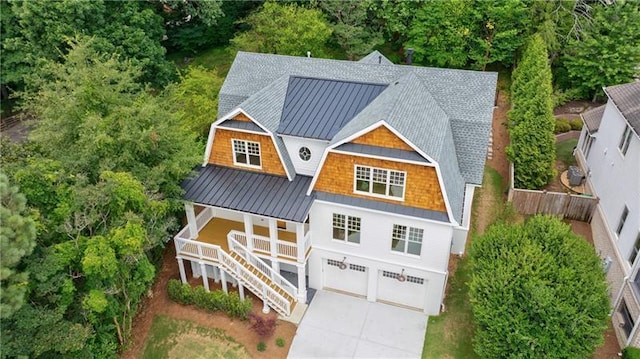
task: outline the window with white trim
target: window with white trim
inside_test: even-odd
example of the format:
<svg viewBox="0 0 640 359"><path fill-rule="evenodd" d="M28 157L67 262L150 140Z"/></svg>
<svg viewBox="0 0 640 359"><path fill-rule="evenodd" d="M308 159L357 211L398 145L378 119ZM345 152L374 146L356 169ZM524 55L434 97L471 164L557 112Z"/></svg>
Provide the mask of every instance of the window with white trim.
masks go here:
<svg viewBox="0 0 640 359"><path fill-rule="evenodd" d="M404 199L406 172L356 165L355 170L355 192L369 194L369 195L386 197L396 199Z"/></svg>
<svg viewBox="0 0 640 359"><path fill-rule="evenodd" d="M360 238L361 218L357 217L350 216L342 214L333 213L333 239L338 240L345 241L350 243L359 244L360 242Z"/></svg>
<svg viewBox="0 0 640 359"><path fill-rule="evenodd" d="M233 139L232 144L234 156L234 164L244 165L248 166L259 167L261 166L260 145L258 142L249 141Z"/></svg>
<svg viewBox="0 0 640 359"><path fill-rule="evenodd" d="M626 155L628 149L630 144L632 135L632 131L630 125L627 125L625 128L618 147L622 154Z"/></svg>
<svg viewBox="0 0 640 359"><path fill-rule="evenodd" d="M419 255L421 254L421 248L424 231L423 229L404 226L394 224L393 228L391 248L394 251L408 254Z"/></svg>
<svg viewBox="0 0 640 359"><path fill-rule="evenodd" d="M632 249L629 257L629 261L632 267L637 258L640 251L640 233L638 233L638 235L635 241L634 245Z"/></svg>
<svg viewBox="0 0 640 359"><path fill-rule="evenodd" d="M620 220L618 226L616 230L616 233L619 237L623 229L627 218L629 213L628 206L627 208L626 204L621 215Z"/></svg>
<svg viewBox="0 0 640 359"><path fill-rule="evenodd" d="M349 264L349 268L350 270L362 272L366 272L366 267L364 266L353 264Z"/></svg>

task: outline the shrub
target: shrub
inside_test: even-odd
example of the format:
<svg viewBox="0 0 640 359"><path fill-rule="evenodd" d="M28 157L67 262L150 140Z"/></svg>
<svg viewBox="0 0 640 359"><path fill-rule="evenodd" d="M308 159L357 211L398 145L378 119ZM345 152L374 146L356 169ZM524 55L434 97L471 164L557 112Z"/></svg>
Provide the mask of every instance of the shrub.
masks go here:
<svg viewBox="0 0 640 359"><path fill-rule="evenodd" d="M168 283L168 294L171 300L172 300L185 305L189 305L194 303L193 298L193 294L191 286L188 284L184 284L180 281L175 279L171 279Z"/></svg>
<svg viewBox="0 0 640 359"><path fill-rule="evenodd" d="M494 225L472 242L470 251L472 278L469 291L475 325L474 350L482 358L589 358L596 347L602 343L604 331L607 327L609 308L606 282L600 259L589 244L582 238L572 233L570 227L553 216L535 216L525 223L513 225L503 224Z"/></svg>
<svg viewBox="0 0 640 359"><path fill-rule="evenodd" d="M640 359L640 350L639 348L631 347L627 347L623 349L622 354L622 358L625 359Z"/></svg>
<svg viewBox="0 0 640 359"><path fill-rule="evenodd" d="M266 344L262 341L257 344L257 350L260 352L262 352L266 350Z"/></svg>
<svg viewBox="0 0 640 359"><path fill-rule="evenodd" d="M569 131L573 128L572 127L569 121L569 120L561 118L555 120L555 124L554 133L558 134L559 133L564 133Z"/></svg>
<svg viewBox="0 0 640 359"><path fill-rule="evenodd" d="M251 299L247 298L241 301L237 293L233 293L227 294L220 290L207 292L203 286L198 286L193 288L188 284L183 284L177 280L173 279L169 281L167 288L170 299L179 303L186 305L194 304L199 308L209 311L213 311L222 310L231 317L235 317L244 320L246 320L253 307Z"/></svg>
<svg viewBox="0 0 640 359"><path fill-rule="evenodd" d="M236 293L231 293L228 297L228 302L226 310L225 310L230 316L239 318L243 320L247 319L249 314L253 307L251 299L246 298L242 301Z"/></svg>
<svg viewBox="0 0 640 359"><path fill-rule="evenodd" d="M280 347L284 347L285 345L285 340L282 338L277 338L275 342L276 344L276 346Z"/></svg>
<svg viewBox="0 0 640 359"><path fill-rule="evenodd" d="M256 314L252 313L248 316L251 322L251 327L259 336L263 338L267 338L273 335L276 326L276 322L275 318L265 318Z"/></svg>
<svg viewBox="0 0 640 359"><path fill-rule="evenodd" d="M581 119L576 118L569 121L571 128L571 130L581 130L583 125L583 123Z"/></svg>

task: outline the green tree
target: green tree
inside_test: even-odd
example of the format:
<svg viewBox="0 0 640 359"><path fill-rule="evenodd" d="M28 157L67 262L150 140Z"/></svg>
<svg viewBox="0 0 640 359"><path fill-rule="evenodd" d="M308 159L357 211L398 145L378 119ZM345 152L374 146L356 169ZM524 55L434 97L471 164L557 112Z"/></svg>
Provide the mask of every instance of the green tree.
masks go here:
<svg viewBox="0 0 640 359"><path fill-rule="evenodd" d="M368 10L368 3L362 0L354 1L328 0L320 0L319 6L329 18L333 32L333 35L339 45L346 53L349 60L354 60L359 57L366 55L372 51L374 47L384 42L381 32L373 26Z"/></svg>
<svg viewBox="0 0 640 359"><path fill-rule="evenodd" d="M578 90L582 97L602 98L604 95L602 87L631 82L635 76L639 74L640 54L640 5L634 1L617 1L607 5L597 3L593 7L593 18L590 26L587 26L581 39L572 38L569 42L561 64L566 68L570 86Z"/></svg>
<svg viewBox="0 0 640 359"><path fill-rule="evenodd" d="M181 127L180 122L163 95L155 96L133 80L140 70L129 61L122 61L116 56L105 56L93 50L90 42L74 43L65 58L65 63L49 62L41 68L44 75L32 78L33 87L40 90L25 96L28 100L26 107L34 112L39 121L37 127L31 134L30 139L39 146L46 157L55 158L68 173L83 173L92 182L97 182L99 173L105 171L128 171L141 181L147 190L161 193L172 198L177 198L180 192L179 183L197 162L201 154L201 146L196 142L193 133Z"/></svg>
<svg viewBox="0 0 640 359"><path fill-rule="evenodd" d="M387 41L400 45L404 44L408 40L407 36L412 22L415 17L418 10L425 1L423 0L410 1L400 0L365 0L369 9L373 13L378 25L382 30Z"/></svg>
<svg viewBox="0 0 640 359"><path fill-rule="evenodd" d="M235 36L230 42L239 50L287 55L304 56L308 50L316 57L323 56L325 44L331 35L331 29L320 10L303 8L293 4L279 4L275 2L266 2L261 9L250 14L243 22L252 28Z"/></svg>
<svg viewBox="0 0 640 359"><path fill-rule="evenodd" d="M4 319L9 317L23 305L26 291L28 287L28 273L22 270L21 262L24 257L30 255L35 246L36 228L34 221L27 212L25 196L19 193L18 187L10 185L8 177L0 171L0 281L1 285L0 300L0 318Z"/></svg>
<svg viewBox="0 0 640 359"><path fill-rule="evenodd" d="M179 115L183 127L187 128L196 133L203 139L207 137L212 120L216 118L219 91L222 86L224 79L218 75L215 70L208 70L200 66L198 67L189 67L184 74L181 74L179 83L171 85L167 90L169 97L173 102L175 110Z"/></svg>
<svg viewBox="0 0 640 359"><path fill-rule="evenodd" d="M447 1L428 1L417 11L409 29L407 46L415 49L414 60L418 63L431 66L460 68L467 65L470 48L470 42L475 31L472 13L472 3L464 0L451 0Z"/></svg>
<svg viewBox="0 0 640 359"><path fill-rule="evenodd" d="M473 276L470 285L470 298L476 330L474 341L474 351L482 358L588 358L602 342L610 308L605 277L600 260L589 244L582 238L572 233L570 227L553 216L535 216L523 224L510 225L502 224L494 225L483 235L473 241L470 252Z"/></svg>
<svg viewBox="0 0 640 359"><path fill-rule="evenodd" d="M506 149L507 157L514 163L515 173L515 185L519 188L537 189L545 185L555 176L555 139L554 135L555 121L553 116L552 85L552 77L545 44L539 35L534 35L530 39L524 52L522 60L513 73L511 90L512 110L508 113L511 143Z"/></svg>

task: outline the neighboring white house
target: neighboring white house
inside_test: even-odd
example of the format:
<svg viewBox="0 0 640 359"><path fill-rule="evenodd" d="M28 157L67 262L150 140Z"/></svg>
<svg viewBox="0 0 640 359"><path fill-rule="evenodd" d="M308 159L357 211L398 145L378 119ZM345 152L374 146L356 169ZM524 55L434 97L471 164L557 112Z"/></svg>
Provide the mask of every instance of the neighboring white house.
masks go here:
<svg viewBox="0 0 640 359"><path fill-rule="evenodd" d="M265 312L271 308L288 317L296 303L307 301L307 288L328 289L415 309L434 316L440 312L446 285L450 255L463 254L470 223L471 205L475 188L481 185L492 119L497 73L394 65L377 51L357 62L239 52L220 91L218 117L212 124L201 170L184 184L188 225L174 238L182 281L187 281L186 263L195 277L202 276L208 290L208 278L221 282L225 291L228 283L237 286L242 296L247 288L263 301Z"/></svg>
<svg viewBox="0 0 640 359"><path fill-rule="evenodd" d="M584 125L575 155L587 174L587 184L600 201L592 223L595 246L608 267L607 277L610 284L610 295L615 312L612 318L621 346L640 346L640 332L638 328L640 321L640 234L640 81L604 88L608 98L607 104L582 114Z"/></svg>

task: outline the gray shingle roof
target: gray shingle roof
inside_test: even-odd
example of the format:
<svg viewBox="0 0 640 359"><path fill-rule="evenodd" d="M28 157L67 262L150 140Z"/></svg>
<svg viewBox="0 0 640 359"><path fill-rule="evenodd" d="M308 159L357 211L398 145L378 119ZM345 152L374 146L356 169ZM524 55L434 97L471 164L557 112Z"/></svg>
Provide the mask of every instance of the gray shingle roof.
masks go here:
<svg viewBox="0 0 640 359"><path fill-rule="evenodd" d="M253 122L234 120L227 120L217 125L220 127L224 127L236 129L241 129L250 130L255 132L259 132L266 133L263 129L254 123Z"/></svg>
<svg viewBox="0 0 640 359"><path fill-rule="evenodd" d="M395 159L407 160L425 163L430 163L429 161L414 151L402 150L384 147L351 143L345 143L335 148L335 149L340 151L364 154L385 157Z"/></svg>
<svg viewBox="0 0 640 359"><path fill-rule="evenodd" d="M606 106L607 105L603 105L592 109L581 114L582 119L587 129L590 133L594 133L598 131Z"/></svg>
<svg viewBox="0 0 640 359"><path fill-rule="evenodd" d="M615 104L626 119L631 127L633 128L637 136L640 136L640 81L631 83L607 87L604 90L609 97Z"/></svg>
<svg viewBox="0 0 640 359"><path fill-rule="evenodd" d="M435 211L389 203L335 194L323 192L316 192L316 199L323 201L348 205L375 210L415 217L429 219L442 222L450 222L446 212Z"/></svg>
<svg viewBox="0 0 640 359"><path fill-rule="evenodd" d="M314 199L314 195L307 196L306 192L311 182L311 177L298 175L292 182L283 177L248 171L212 165L208 165L199 170L195 177L185 180L182 185L185 192L184 199L203 204L286 220L294 221L300 223L306 219Z"/></svg>
<svg viewBox="0 0 640 359"><path fill-rule="evenodd" d="M465 183L481 184L487 145L492 118L497 77L497 73L396 65L383 61L378 62L378 54L371 54L359 62L238 52L219 95L219 117L239 106L271 131L276 133L284 104L290 76L307 77L340 81L389 84L387 88L337 133L333 143L365 128L382 119L439 163L448 197L455 219L461 220ZM287 168L293 168L288 157L284 155ZM286 154L283 144L277 145Z"/></svg>
<svg viewBox="0 0 640 359"><path fill-rule="evenodd" d="M336 80L290 76L280 122L277 132L280 134L325 140L331 140L340 129L365 107L386 88L387 84L379 84L352 82Z"/></svg>
<svg viewBox="0 0 640 359"><path fill-rule="evenodd" d="M389 65L393 65L393 63L387 58L378 51L374 49L374 51L358 61L359 62L363 63L376 64Z"/></svg>

